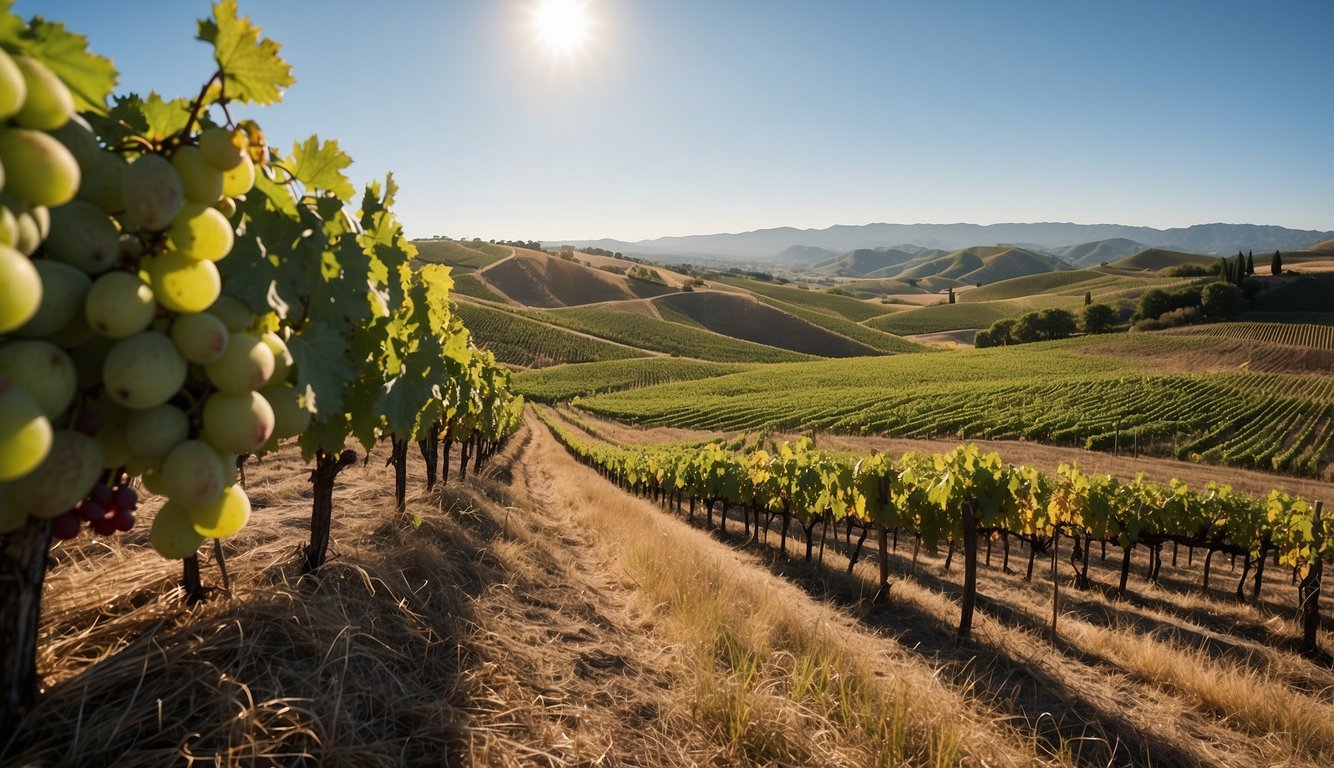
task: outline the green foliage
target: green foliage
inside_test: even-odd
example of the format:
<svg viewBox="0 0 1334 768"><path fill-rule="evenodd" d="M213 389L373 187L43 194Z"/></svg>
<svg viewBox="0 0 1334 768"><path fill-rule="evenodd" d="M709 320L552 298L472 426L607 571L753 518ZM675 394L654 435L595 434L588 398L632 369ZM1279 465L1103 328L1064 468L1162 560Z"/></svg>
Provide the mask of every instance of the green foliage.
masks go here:
<svg viewBox="0 0 1334 768"><path fill-rule="evenodd" d="M1199 307L1201 303L1202 287L1190 287L1183 289L1172 291L1161 289L1150 289L1141 296L1136 315L1136 319L1155 319L1168 312L1188 307Z"/></svg>
<svg viewBox="0 0 1334 768"><path fill-rule="evenodd" d="M1090 304L1084 307L1081 316L1081 327L1086 334L1099 334L1111 332L1115 328L1118 318L1116 311L1111 307L1105 304Z"/></svg>
<svg viewBox="0 0 1334 768"><path fill-rule="evenodd" d="M1213 319L1228 319L1234 316L1240 311L1243 300L1242 289L1233 283L1215 282L1204 287L1201 296L1201 310L1206 317Z"/></svg>
<svg viewBox="0 0 1334 768"><path fill-rule="evenodd" d="M1006 532L1022 536L1050 536L1056 533L1118 542L1124 548L1141 541L1174 541L1212 549L1225 548L1258 556L1271 546L1285 565L1303 569L1334 552L1334 543L1313 536L1313 507L1305 500L1276 490L1263 499L1235 492L1228 486L1211 482L1197 490L1176 479L1161 485L1140 479L1122 483L1106 475L1087 475L1076 465L1062 465L1054 475L1004 463L999 453L984 453L972 444L937 454L906 453L897 460L885 452L851 457L817 449L808 439L784 442L772 453L765 450L731 451L720 443L618 446L586 439L539 409L539 417L571 454L645 493L679 491L698 499L782 510L804 523L823 517L835 521L848 517L920 535L928 546L982 532ZM975 505L974 529L964 529L963 505Z"/></svg>
<svg viewBox="0 0 1334 768"><path fill-rule="evenodd" d="M1156 375L1151 358L1139 360L1093 354L1101 344L1123 344L1128 336L1105 336L1055 342L1038 349L1022 346L928 355L910 355L768 366L719 379L670 384L592 397L579 403L582 409L631 422L714 430L810 429L916 438L961 437L983 439L1036 441L1110 451L1119 419L1122 444L1133 435L1143 453L1318 477L1334 457L1334 382L1329 376L1251 373ZM1136 337L1136 344L1165 344L1170 355L1185 342L1171 337ZM1239 404L1220 410L1217 403Z"/></svg>

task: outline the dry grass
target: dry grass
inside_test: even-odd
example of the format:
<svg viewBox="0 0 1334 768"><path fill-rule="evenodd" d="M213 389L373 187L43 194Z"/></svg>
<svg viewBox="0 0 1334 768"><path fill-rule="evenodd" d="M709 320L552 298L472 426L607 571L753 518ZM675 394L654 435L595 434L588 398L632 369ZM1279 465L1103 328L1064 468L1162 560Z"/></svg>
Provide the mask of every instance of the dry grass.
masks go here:
<svg viewBox="0 0 1334 768"><path fill-rule="evenodd" d="M629 579L670 623L669 633L685 650L692 689L691 714L724 748L711 763L721 765L1025 765L1040 761L1021 737L999 718L979 716L966 697L941 684L931 667L897 652L895 644L867 634L837 611L819 604L784 580L765 575L763 566L673 518L662 515L650 504L626 496L583 467L571 466L547 478L560 504L602 535ZM543 450L535 464L543 467L571 463L545 435Z"/></svg>

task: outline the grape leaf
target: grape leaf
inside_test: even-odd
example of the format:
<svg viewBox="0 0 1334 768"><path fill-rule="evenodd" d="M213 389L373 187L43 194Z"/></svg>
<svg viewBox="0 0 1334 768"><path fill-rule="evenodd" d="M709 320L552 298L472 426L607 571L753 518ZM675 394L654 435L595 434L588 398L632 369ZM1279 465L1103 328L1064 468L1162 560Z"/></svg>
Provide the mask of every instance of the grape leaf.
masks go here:
<svg viewBox="0 0 1334 768"><path fill-rule="evenodd" d="M118 75L111 60L88 51L86 37L69 31L62 23L50 22L36 16L24 34L21 44L25 52L40 60L60 78L70 90L77 110L104 114L107 110L107 101L117 83Z"/></svg>
<svg viewBox="0 0 1334 768"><path fill-rule="evenodd" d="M316 189L331 192L341 201L348 201L355 193L355 188L342 172L353 163L351 158L340 150L336 141L320 142L318 136L312 135L303 142L294 144L290 161L292 175L308 189Z"/></svg>
<svg viewBox="0 0 1334 768"><path fill-rule="evenodd" d="M21 18L12 12L13 0L0 0L0 42L8 44L16 44L24 28L24 24Z"/></svg>
<svg viewBox="0 0 1334 768"><path fill-rule="evenodd" d="M297 372L297 387L302 390L309 386L314 396L314 406L320 414L338 413L343 410L343 385L356 379L358 372L353 360L349 356L346 342L336 333L323 325L312 325L287 339L288 349L292 354Z"/></svg>
<svg viewBox="0 0 1334 768"><path fill-rule="evenodd" d="M290 66L279 55L280 45L268 38L260 38L261 30L247 17L239 17L235 0L223 0L213 5L213 18L199 20L198 39L214 46L214 57L223 73L226 98L244 103L273 104L282 99L282 89L295 83Z"/></svg>

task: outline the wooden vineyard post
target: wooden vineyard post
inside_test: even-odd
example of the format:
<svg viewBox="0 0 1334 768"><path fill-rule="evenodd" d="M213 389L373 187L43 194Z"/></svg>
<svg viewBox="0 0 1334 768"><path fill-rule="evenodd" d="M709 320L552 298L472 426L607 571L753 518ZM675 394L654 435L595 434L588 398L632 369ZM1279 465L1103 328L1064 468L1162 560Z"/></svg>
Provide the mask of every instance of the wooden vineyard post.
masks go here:
<svg viewBox="0 0 1334 768"><path fill-rule="evenodd" d="M957 635L958 639L966 639L970 634L976 594L977 547L977 531L975 510L973 500L963 501L962 518L964 553L964 590L962 600L960 624Z"/></svg>
<svg viewBox="0 0 1334 768"><path fill-rule="evenodd" d="M0 647L0 748L9 743L16 732L20 721L36 700L38 681L36 655L42 587L47 566L52 524L50 520L29 518L25 527L0 537L0 638L4 639Z"/></svg>
<svg viewBox="0 0 1334 768"><path fill-rule="evenodd" d="M1319 602L1323 572L1323 560L1317 554L1299 585L1299 597L1302 614L1303 637L1302 644L1302 651L1313 654L1318 652L1318 634L1321 622L1319 611ZM1317 501L1314 508L1312 531L1312 549L1317 553L1323 540L1324 528L1322 518L1323 502Z"/></svg>

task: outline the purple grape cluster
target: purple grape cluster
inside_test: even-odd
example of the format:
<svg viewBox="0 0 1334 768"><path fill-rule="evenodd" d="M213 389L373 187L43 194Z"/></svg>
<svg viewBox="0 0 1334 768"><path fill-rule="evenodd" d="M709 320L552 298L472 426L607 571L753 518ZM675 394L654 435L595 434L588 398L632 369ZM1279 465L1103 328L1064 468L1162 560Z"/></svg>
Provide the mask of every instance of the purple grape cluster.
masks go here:
<svg viewBox="0 0 1334 768"><path fill-rule="evenodd" d="M72 539L79 535L85 522L98 535L111 536L118 532L127 532L135 526L138 501L137 493L128 483L128 477L122 475L111 482L108 477L100 481L90 490L87 496L72 508L54 519L51 535L61 540Z"/></svg>

